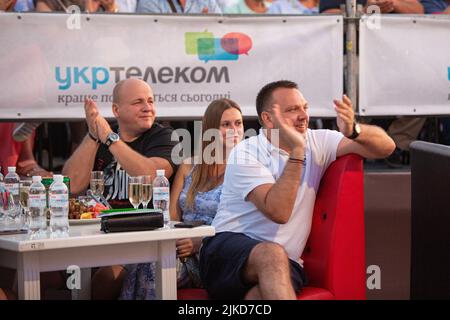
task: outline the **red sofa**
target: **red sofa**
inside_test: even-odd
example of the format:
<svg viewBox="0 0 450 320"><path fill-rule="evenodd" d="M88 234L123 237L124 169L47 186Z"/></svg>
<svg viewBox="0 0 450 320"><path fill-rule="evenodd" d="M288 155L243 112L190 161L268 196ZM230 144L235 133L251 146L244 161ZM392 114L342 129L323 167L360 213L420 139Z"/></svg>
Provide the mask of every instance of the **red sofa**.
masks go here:
<svg viewBox="0 0 450 320"><path fill-rule="evenodd" d="M304 261L305 270L308 278L308 286L304 288L298 296L299 300L325 300L366 299L366 291L365 250L364 225L364 210L363 173L362 158L352 154L337 159L327 170L321 182L315 204L311 233L302 257ZM196 300L208 299L206 291L202 289L179 289L178 294L178 299L183 300L191 299Z"/></svg>

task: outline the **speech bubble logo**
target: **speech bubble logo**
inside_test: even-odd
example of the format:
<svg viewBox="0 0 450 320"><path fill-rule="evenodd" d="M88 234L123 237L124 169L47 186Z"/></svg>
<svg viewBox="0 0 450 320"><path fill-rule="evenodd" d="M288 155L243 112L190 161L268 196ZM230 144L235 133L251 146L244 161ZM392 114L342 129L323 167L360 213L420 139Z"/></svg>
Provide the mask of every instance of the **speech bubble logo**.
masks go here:
<svg viewBox="0 0 450 320"><path fill-rule="evenodd" d="M238 54L232 54L224 50L221 44L221 39L217 38L211 39L200 38L198 41L198 50L199 48L198 56L200 60L207 62L211 60L238 60ZM211 53L211 47L214 48Z"/></svg>
<svg viewBox="0 0 450 320"><path fill-rule="evenodd" d="M239 39L235 38L222 38L221 41L221 45L223 49L227 52L231 54L239 55Z"/></svg>
<svg viewBox="0 0 450 320"><path fill-rule="evenodd" d="M213 33L204 31L206 32L186 32L185 35L185 46L186 54L190 55L194 55L198 54L198 39L212 39L214 38ZM212 46L212 51L214 48L214 46Z"/></svg>
<svg viewBox="0 0 450 320"><path fill-rule="evenodd" d="M248 53L252 47L252 42L251 38L247 35L242 33L234 32L225 34L221 40L221 45L226 52L233 54L244 54L248 55Z"/></svg>
<svg viewBox="0 0 450 320"><path fill-rule="evenodd" d="M215 38L198 38L197 41L197 52L199 56L207 56L207 55L211 56L215 54Z"/></svg>
<svg viewBox="0 0 450 320"><path fill-rule="evenodd" d="M240 54L244 54L248 55L248 53L251 49L253 44L251 38L245 34L237 32L231 32L227 34L222 38L214 38L213 33L205 31L203 32L185 32L185 50L187 55L198 55L199 60L207 62L211 60L238 60Z"/></svg>

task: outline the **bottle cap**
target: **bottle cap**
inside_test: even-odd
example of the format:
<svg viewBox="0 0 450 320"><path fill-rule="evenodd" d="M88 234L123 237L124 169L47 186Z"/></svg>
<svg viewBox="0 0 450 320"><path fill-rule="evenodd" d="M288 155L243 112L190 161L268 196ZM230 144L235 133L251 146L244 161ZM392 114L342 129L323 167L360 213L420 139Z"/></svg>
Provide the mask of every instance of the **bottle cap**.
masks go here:
<svg viewBox="0 0 450 320"><path fill-rule="evenodd" d="M8 167L8 172L16 172L16 167Z"/></svg>
<svg viewBox="0 0 450 320"><path fill-rule="evenodd" d="M42 178L41 176L33 176L32 179L33 182L41 182Z"/></svg>
<svg viewBox="0 0 450 320"><path fill-rule="evenodd" d="M63 176L58 174L54 174L53 177L53 181L56 182L63 182Z"/></svg>
<svg viewBox="0 0 450 320"><path fill-rule="evenodd" d="M163 169L159 169L161 170L156 170L157 176L165 176L165 170Z"/></svg>

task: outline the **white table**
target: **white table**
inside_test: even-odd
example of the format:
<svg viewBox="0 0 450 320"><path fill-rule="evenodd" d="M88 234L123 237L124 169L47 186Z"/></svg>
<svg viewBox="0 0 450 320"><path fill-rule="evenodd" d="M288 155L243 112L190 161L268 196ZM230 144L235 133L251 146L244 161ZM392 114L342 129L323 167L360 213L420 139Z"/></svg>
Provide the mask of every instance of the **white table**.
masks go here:
<svg viewBox="0 0 450 320"><path fill-rule="evenodd" d="M76 265L82 270L82 289L90 286L90 273L85 271L93 267L138 263L156 261L157 265L156 284L157 298L177 300L176 261L176 250L175 243L177 239L211 236L215 234L215 229L210 226L203 226L189 229L181 228L171 228L148 231L116 233L106 234L100 231L100 224L85 225L71 226L69 237L58 239L29 240L29 236L25 234L7 235L0 236L0 266L16 269L18 274L18 291L19 299L40 299L40 272L67 270L68 265ZM89 298L89 293L81 297ZM89 278L83 278L86 274Z"/></svg>

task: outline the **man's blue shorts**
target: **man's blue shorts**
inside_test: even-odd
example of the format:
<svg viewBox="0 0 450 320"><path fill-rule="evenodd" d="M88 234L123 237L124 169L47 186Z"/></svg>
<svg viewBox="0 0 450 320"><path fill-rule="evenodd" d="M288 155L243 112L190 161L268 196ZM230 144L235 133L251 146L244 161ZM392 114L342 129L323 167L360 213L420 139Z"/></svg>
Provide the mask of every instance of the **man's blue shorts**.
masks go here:
<svg viewBox="0 0 450 320"><path fill-rule="evenodd" d="M241 233L225 232L221 232L212 237L208 237L204 239L200 253L200 273L203 284L211 299L243 299L245 295L254 285L245 283L242 280L241 274L252 249L261 242L253 239ZM306 276L304 270L297 262L289 259L291 275L291 279L294 290L298 293L306 283Z"/></svg>

